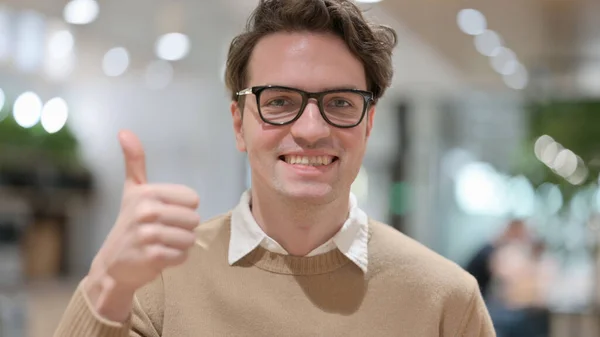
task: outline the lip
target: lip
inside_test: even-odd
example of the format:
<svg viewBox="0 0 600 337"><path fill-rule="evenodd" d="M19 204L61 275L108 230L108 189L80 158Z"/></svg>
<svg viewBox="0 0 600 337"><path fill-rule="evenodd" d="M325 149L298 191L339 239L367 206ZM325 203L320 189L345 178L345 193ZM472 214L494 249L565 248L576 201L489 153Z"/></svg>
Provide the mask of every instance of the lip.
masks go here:
<svg viewBox="0 0 600 337"><path fill-rule="evenodd" d="M334 153L326 151L301 151L299 152L289 152L283 153L278 157L289 156L307 156L311 157L316 156L330 156L336 158L338 158Z"/></svg>

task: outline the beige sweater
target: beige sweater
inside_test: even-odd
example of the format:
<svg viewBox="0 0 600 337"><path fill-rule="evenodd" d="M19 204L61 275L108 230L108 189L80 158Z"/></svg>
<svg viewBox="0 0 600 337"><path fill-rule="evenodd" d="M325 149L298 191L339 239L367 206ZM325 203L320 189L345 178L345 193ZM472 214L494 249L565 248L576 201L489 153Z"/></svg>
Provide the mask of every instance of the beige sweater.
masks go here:
<svg viewBox="0 0 600 337"><path fill-rule="evenodd" d="M80 287L74 295L55 334L56 337L109 337L142 336L146 337L267 336L333 336L480 337L495 336L491 322L474 279L459 267L390 227L374 221L370 221L369 271L365 274L337 250L312 257L296 257L271 253L259 247L233 266L228 265L227 259L230 225L230 215L224 215L202 224L197 230L197 242L185 264L167 270L153 282L138 291L131 319L125 324L112 323L102 319L93 312Z"/></svg>

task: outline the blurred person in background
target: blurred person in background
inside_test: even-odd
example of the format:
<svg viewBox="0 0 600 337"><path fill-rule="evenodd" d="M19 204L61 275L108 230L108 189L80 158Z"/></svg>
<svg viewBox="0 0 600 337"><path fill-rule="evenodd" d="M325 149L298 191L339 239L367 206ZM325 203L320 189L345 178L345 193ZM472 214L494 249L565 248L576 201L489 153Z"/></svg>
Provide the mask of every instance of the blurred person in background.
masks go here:
<svg viewBox="0 0 600 337"><path fill-rule="evenodd" d="M227 61L227 84L232 94L231 112L237 148L248 155L252 173L252 185L232 211L200 224L196 209L199 199L195 192L184 186L149 183L146 178L145 157L141 142L131 133L123 130L119 137L125 158L126 174L121 211L113 228L71 300L55 335L60 337L141 336L179 336L496 336L475 279L455 264L386 225L367 218L349 190L359 171L374 122L376 104L390 84L393 73L391 55L398 39L393 29L368 22L352 0L261 0L251 17L246 30L232 41Z"/></svg>
<svg viewBox="0 0 600 337"><path fill-rule="evenodd" d="M490 274L486 300L498 337L549 337L550 317L547 303L553 281L557 271L557 267L554 261L546 252L545 243L537 238L521 220L510 222L506 230L496 243L489 256L488 265Z"/></svg>
<svg viewBox="0 0 600 337"><path fill-rule="evenodd" d="M512 219L499 236L495 240L485 243L466 264L465 270L475 277L479 285L480 290L483 297L486 298L489 294L492 282L492 258L497 250L501 247L512 242L527 241L529 236L529 233L525 223L520 219Z"/></svg>

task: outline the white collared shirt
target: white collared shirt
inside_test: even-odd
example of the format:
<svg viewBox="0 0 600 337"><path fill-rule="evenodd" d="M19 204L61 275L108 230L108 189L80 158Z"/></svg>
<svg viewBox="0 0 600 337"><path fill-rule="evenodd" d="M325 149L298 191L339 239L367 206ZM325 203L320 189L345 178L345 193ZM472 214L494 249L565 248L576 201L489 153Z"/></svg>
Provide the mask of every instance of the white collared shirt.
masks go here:
<svg viewBox="0 0 600 337"><path fill-rule="evenodd" d="M231 217L231 232L228 255L228 261L231 266L260 245L267 250L281 254L288 255L287 251L278 243L267 235L257 223L252 214L250 208L251 194L249 189L241 195L240 203L233 209ZM327 242L310 252L307 256L312 256L322 254L337 248L342 253L365 273L367 272L368 260L368 218L365 212L358 207L356 198L351 192L349 216L339 231Z"/></svg>

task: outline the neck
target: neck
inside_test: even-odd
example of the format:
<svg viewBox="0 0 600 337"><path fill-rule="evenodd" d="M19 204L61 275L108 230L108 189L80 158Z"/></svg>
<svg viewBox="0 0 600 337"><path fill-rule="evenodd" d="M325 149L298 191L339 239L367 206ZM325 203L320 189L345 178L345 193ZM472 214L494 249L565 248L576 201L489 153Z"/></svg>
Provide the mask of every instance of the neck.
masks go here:
<svg viewBox="0 0 600 337"><path fill-rule="evenodd" d="M349 210L349 191L327 203L312 203L300 200L289 200L278 195L263 193L256 189L252 188L252 214L259 225L267 235L276 241L290 254L296 256L304 256L330 239L337 233L347 219Z"/></svg>

